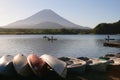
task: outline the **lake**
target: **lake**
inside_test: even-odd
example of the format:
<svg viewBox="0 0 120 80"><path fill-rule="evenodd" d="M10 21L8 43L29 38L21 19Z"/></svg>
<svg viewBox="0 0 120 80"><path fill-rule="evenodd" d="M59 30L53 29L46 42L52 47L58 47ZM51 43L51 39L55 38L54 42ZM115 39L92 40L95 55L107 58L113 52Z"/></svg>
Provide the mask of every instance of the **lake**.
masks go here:
<svg viewBox="0 0 120 80"><path fill-rule="evenodd" d="M53 36L53 37L58 39L54 41L48 41L48 40L43 38L44 35L0 35L0 56L7 54L13 55L13 56L19 53L22 53L27 56L32 53L34 53L38 55L39 56L43 54L49 54L54 56L57 57L67 56L72 57L82 57L80 56L88 57L92 57L97 58L106 54L113 54L118 53L120 52L120 48L110 47L104 47L103 44L105 41L105 37L106 39L107 35L46 35L46 36L50 37ZM117 41L120 42L120 35L110 35L110 38L114 38L115 40L113 41Z"/></svg>

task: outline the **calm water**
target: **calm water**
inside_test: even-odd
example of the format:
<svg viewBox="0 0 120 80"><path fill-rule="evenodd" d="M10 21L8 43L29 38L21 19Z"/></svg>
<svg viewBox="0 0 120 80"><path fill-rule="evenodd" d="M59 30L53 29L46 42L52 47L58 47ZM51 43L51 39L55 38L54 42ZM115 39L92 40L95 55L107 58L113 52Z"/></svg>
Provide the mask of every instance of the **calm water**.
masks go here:
<svg viewBox="0 0 120 80"><path fill-rule="evenodd" d="M57 38L57 40L52 42L44 39L43 38L44 35L0 35L0 56L7 54L14 55L19 54L17 53L22 53L26 55L26 56L30 54L30 53L34 53L38 55L39 56L43 54L48 54L52 55L56 57L66 56L73 57L78 57L82 56L91 57L97 57L101 56L105 54L116 53L120 52L120 48L108 47L104 47L102 43L106 41L104 39L108 36L106 35L55 35L52 37ZM115 38L116 40L114 41L120 41L120 35L110 35L111 38ZM50 37L53 35L46 35Z"/></svg>

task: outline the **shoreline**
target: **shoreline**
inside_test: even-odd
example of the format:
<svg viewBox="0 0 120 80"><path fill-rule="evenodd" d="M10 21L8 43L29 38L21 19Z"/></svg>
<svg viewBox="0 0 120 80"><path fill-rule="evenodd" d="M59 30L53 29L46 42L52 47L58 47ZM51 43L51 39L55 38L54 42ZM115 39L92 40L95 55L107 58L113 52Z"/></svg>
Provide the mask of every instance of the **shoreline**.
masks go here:
<svg viewBox="0 0 120 80"><path fill-rule="evenodd" d="M120 70L120 63L116 65L108 65L106 71L104 72L99 71L95 71L91 70L86 67L86 69L84 73L71 72L67 72L67 75L65 79L63 79L57 75L50 74L42 78L42 79L37 77L37 76L34 75L26 77L21 76L18 74L17 74L13 76L4 76L0 75L0 80L49 80L47 79L54 80L120 80L120 74L119 76ZM108 59L106 58L113 57L120 58L120 53L116 53L118 54L107 54L103 56L103 59Z"/></svg>
<svg viewBox="0 0 120 80"><path fill-rule="evenodd" d="M8 77L4 76L0 76L0 80L50 80L48 79L53 80L120 80L120 74L119 76L120 71L112 70L110 70L106 72L102 72L90 71L89 70L87 71L86 72L82 74L74 73L69 73L65 79L61 79L60 77L54 76L48 76L45 78L43 78L41 79L35 76L23 77L19 75L13 76L12 77L6 76ZM118 67L120 70L120 65Z"/></svg>

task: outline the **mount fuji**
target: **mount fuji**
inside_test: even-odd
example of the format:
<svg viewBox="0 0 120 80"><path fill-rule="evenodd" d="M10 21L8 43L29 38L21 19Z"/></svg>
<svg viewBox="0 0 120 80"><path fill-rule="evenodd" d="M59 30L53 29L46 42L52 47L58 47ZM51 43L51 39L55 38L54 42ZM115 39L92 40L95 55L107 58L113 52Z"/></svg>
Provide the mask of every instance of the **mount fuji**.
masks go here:
<svg viewBox="0 0 120 80"><path fill-rule="evenodd" d="M16 22L11 23L3 27L6 28L25 28L30 29L28 28L33 29L60 29L64 28L69 29L90 29L88 27L84 27L73 23L74 22L71 22L68 20L60 16L56 13L53 11L49 9L45 9L41 11L25 19L16 21Z"/></svg>

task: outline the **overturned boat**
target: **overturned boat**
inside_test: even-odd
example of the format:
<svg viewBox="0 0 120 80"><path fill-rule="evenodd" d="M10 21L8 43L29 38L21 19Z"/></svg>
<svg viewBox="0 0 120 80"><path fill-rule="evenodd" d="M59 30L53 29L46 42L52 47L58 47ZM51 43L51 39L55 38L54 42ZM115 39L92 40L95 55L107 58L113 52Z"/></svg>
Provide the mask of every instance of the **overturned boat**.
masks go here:
<svg viewBox="0 0 120 80"><path fill-rule="evenodd" d="M32 73L31 69L28 64L28 62L26 56L25 56L22 54L17 54L13 59L13 64L15 68L16 72L22 76L28 76L32 75Z"/></svg>
<svg viewBox="0 0 120 80"><path fill-rule="evenodd" d="M13 60L13 56L11 55L5 55L1 57L0 60L0 74L6 76L12 76L16 74L16 70L15 72L12 61Z"/></svg>
<svg viewBox="0 0 120 80"><path fill-rule="evenodd" d="M68 57L62 57L58 59L65 61L67 64L68 73L80 73L80 74L85 72L86 66L86 62L80 59Z"/></svg>
<svg viewBox="0 0 120 80"><path fill-rule="evenodd" d="M43 77L43 74L44 76L47 71L47 65L45 61L38 57L38 56L34 54L31 54L27 57L28 63L30 67L36 76L37 75L39 77Z"/></svg>
<svg viewBox="0 0 120 80"><path fill-rule="evenodd" d="M47 54L43 54L43 55L39 57L44 60L48 65L50 68L50 70L54 71L54 72L63 78L65 78L67 73L67 67L66 63L52 56Z"/></svg>

